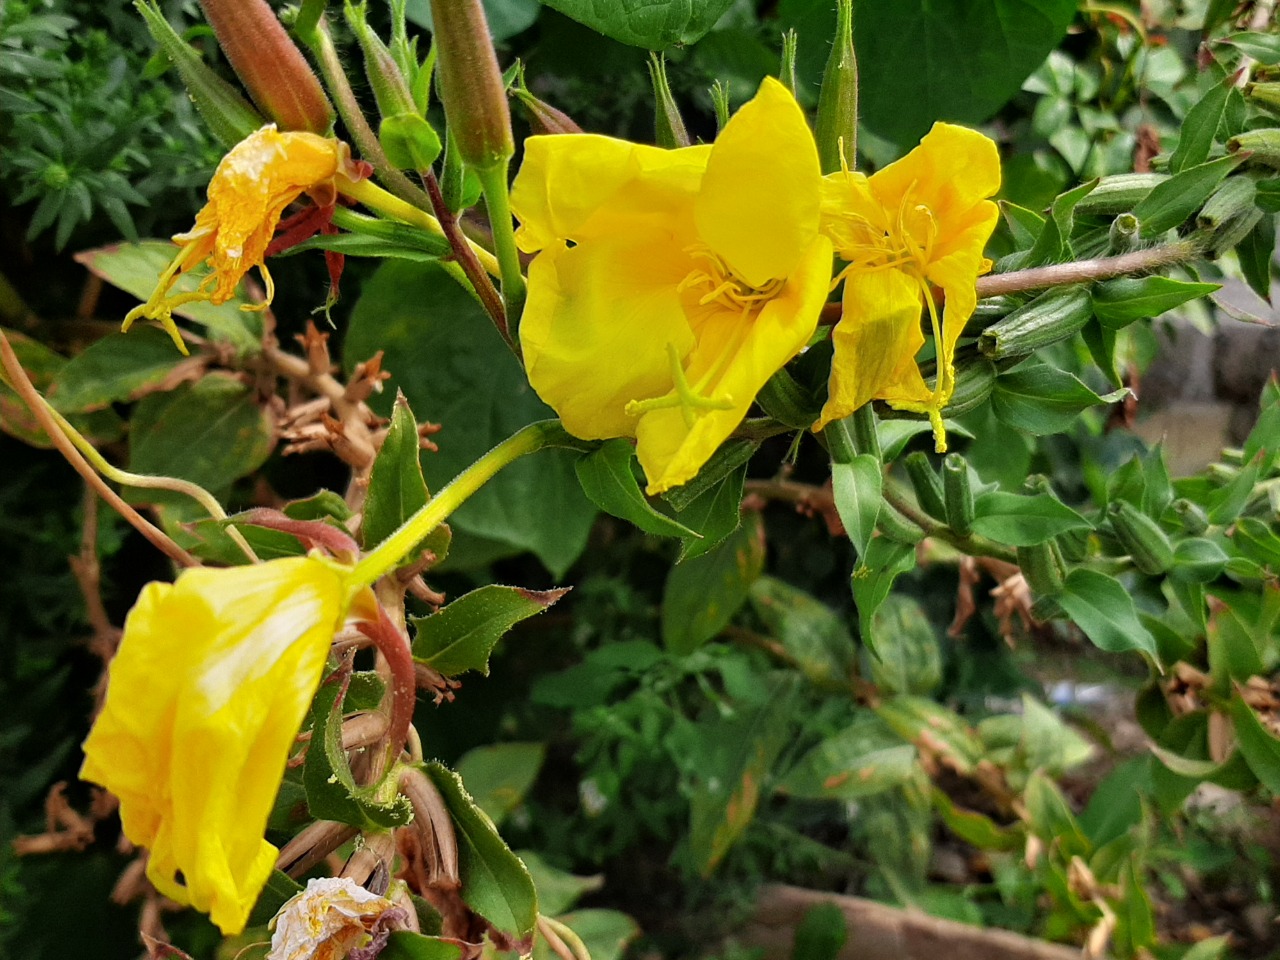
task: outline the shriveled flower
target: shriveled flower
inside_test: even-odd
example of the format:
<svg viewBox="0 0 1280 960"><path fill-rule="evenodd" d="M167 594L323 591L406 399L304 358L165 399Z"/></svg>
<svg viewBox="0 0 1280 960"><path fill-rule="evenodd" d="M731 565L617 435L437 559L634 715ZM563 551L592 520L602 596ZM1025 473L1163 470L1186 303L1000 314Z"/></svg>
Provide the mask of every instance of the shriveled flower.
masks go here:
<svg viewBox="0 0 1280 960"><path fill-rule="evenodd" d="M344 566L310 555L227 569L188 568L172 583L149 583L127 618L120 647L110 665L106 699L84 745L82 778L102 785L118 797L125 836L150 850L146 875L163 895L206 912L225 934L239 933L272 869L278 852L263 836L291 746L318 686L332 639L350 612L364 620L377 617L376 602L368 588L351 583Z"/></svg>
<svg viewBox="0 0 1280 960"><path fill-rule="evenodd" d="M348 878L325 877L309 880L306 889L286 902L272 922L274 930L266 960L341 960L359 955L374 955L369 948L380 946L379 940L385 942L394 921L404 918L404 911L391 900L372 893Z"/></svg>
<svg viewBox="0 0 1280 960"><path fill-rule="evenodd" d="M842 317L832 333L835 353L829 384L829 398L814 429L845 416L872 399L882 399L898 409L928 414L932 423L938 452L947 449L941 414L954 389L954 352L959 338L976 305L976 278L991 268L982 251L995 226L999 210L989 199L1000 186L1000 164L995 144L980 132L938 122L913 151L870 176L845 170L824 178L822 207L823 231L832 238L837 254L845 261ZM937 377L932 389L924 380L914 358L925 342L921 327L922 308L930 320L937 358ZM946 307L939 309L934 288L941 288Z"/></svg>
<svg viewBox="0 0 1280 960"><path fill-rule="evenodd" d="M821 178L816 148L802 112L787 89L769 77L725 127L713 145L666 150L586 133L530 137L512 195L521 249L538 254L530 266L528 299L519 331L529 381L573 435L586 439L632 436L652 494L689 481L742 420L762 385L809 342L829 289L832 243L819 233Z"/></svg>
<svg viewBox="0 0 1280 960"><path fill-rule="evenodd" d="M286 207L307 192L321 211L331 211L341 187L367 177L368 165L352 159L348 146L340 141L301 131L280 132L272 125L261 128L235 146L220 162L208 186L208 202L198 213L193 228L172 238L183 246L160 278L149 300L126 315L122 328L126 331L137 318L157 319L183 353L187 351L171 315L174 310L195 300L221 304L232 298L241 279L253 267L258 267L266 287L266 301L258 310L270 304L274 294L273 282L264 262L274 233ZM169 292L181 274L207 261L212 270L195 291L175 293ZM323 215L313 220L315 230L327 222Z"/></svg>

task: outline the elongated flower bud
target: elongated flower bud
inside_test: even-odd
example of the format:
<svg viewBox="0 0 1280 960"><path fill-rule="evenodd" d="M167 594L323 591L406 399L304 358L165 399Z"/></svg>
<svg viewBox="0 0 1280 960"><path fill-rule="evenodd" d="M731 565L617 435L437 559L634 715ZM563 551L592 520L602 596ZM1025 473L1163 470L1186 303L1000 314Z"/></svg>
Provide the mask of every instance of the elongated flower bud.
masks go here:
<svg viewBox="0 0 1280 960"><path fill-rule="evenodd" d="M969 468L963 457L952 452L945 457L942 467L946 521L957 535L966 536L971 532L974 515L974 500L969 479Z"/></svg>
<svg viewBox="0 0 1280 960"><path fill-rule="evenodd" d="M480 0L432 0L431 4L438 58L437 67L440 98L445 110L450 136L456 143L462 162L480 169L486 169L507 161L514 153L514 143L505 89Z"/></svg>
<svg viewBox="0 0 1280 960"><path fill-rule="evenodd" d="M917 451L908 455L903 462L918 502L925 512L936 519L945 520L946 516L942 482L938 475L923 452Z"/></svg>
<svg viewBox="0 0 1280 960"><path fill-rule="evenodd" d="M655 105L655 135L657 146L672 148L688 146L691 142L680 112L672 94L667 77L664 58L657 54L651 54L648 66L654 93Z"/></svg>
<svg viewBox="0 0 1280 960"><path fill-rule="evenodd" d="M819 100L815 135L819 150L822 172L829 173L840 170L843 165L851 169L855 166L858 108L858 71L853 39L853 0L838 0L836 33L824 71Z"/></svg>
<svg viewBox="0 0 1280 960"><path fill-rule="evenodd" d="M189 44L182 40L165 18L154 0L135 0L135 6L141 14L153 38L177 70L192 100L214 136L229 149L267 123L235 88L216 73Z"/></svg>
<svg viewBox="0 0 1280 960"><path fill-rule="evenodd" d="M581 127L568 115L538 98L528 88L524 79L523 66L517 70L517 79L511 90L512 94L524 108L528 116L534 134L545 135L576 133L583 132Z"/></svg>
<svg viewBox="0 0 1280 960"><path fill-rule="evenodd" d="M319 81L304 57L265 0L201 0L201 5L229 62L259 108L282 129L324 134L331 128L333 109Z"/></svg>
<svg viewBox="0 0 1280 960"><path fill-rule="evenodd" d="M1115 501L1108 507L1108 517L1112 529L1138 570L1149 575L1160 575L1173 564L1173 549L1169 539L1157 522L1126 501Z"/></svg>
<svg viewBox="0 0 1280 960"><path fill-rule="evenodd" d="M1244 152L1249 154L1251 159L1275 168L1280 168L1280 127L1246 131L1229 139L1226 147L1230 153Z"/></svg>

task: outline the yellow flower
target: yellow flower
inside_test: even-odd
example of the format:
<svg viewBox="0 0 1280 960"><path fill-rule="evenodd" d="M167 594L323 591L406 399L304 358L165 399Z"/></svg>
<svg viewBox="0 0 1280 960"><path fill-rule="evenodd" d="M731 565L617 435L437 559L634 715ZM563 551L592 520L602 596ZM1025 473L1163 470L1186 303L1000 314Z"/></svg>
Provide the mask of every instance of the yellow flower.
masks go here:
<svg viewBox="0 0 1280 960"><path fill-rule="evenodd" d="M819 233L821 179L816 147L801 110L783 85L769 77L724 128L714 145L665 150L586 133L531 137L511 195L521 249L539 253L530 266L528 299L519 331L529 381L572 433L583 439L632 436L652 494L689 481L742 420L763 383L808 343L829 288L832 244Z"/></svg>
<svg viewBox="0 0 1280 960"><path fill-rule="evenodd" d="M999 157L994 142L978 132L938 122L911 153L870 176L844 171L825 177L823 188L823 229L845 262L842 318L833 331L835 354L829 384L829 399L813 429L845 416L872 399L883 399L895 408L929 414L938 452L947 449L941 414L954 389L954 353L957 342L976 305L975 279L991 267L982 252L997 222L998 208L989 199L1000 187ZM922 307L928 314L938 358L936 384L930 389L916 365L915 356L925 341L920 322ZM945 309L940 312L933 288L938 287L945 295Z"/></svg>
<svg viewBox="0 0 1280 960"><path fill-rule="evenodd" d="M147 876L162 894L207 913L226 935L240 932L273 867L278 850L262 838L291 746L321 678L331 642L354 603L363 617L377 617L372 592L351 582L342 566L313 557L294 557L246 567L185 570L173 584L149 583L127 618L119 651L111 663L105 703L84 745L82 778L101 784L118 797L124 832L130 840L149 849Z"/></svg>
<svg viewBox="0 0 1280 960"><path fill-rule="evenodd" d="M304 193L309 193L320 208L332 208L340 188L367 175L362 165L351 158L348 146L337 140L299 131L280 132L271 124L255 132L235 146L219 164L208 187L208 203L198 212L193 229L172 238L183 247L160 278L148 302L129 312L122 325L126 331L138 317L159 320L184 355L187 351L172 317L173 310L191 301L227 302L250 267L258 266L266 287L266 302L258 310L270 304L275 289L263 259L285 208ZM194 292L169 293L180 274L207 261L213 270Z"/></svg>

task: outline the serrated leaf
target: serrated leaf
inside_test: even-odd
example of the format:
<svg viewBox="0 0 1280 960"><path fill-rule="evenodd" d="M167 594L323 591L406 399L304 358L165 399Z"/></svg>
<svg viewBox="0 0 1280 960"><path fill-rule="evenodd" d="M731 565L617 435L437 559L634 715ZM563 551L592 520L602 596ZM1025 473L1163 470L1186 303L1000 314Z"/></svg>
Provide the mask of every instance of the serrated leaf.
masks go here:
<svg viewBox="0 0 1280 960"><path fill-rule="evenodd" d="M998 376L991 397L993 411L998 419L1008 426L1038 436L1066 432L1083 411L1094 405L1115 403L1128 395L1128 389L1121 389L1105 395L1098 395L1073 374L1042 363L1024 363Z"/></svg>
<svg viewBox="0 0 1280 960"><path fill-rule="evenodd" d="M1055 536L1075 530L1092 530L1092 524L1078 513L1047 492L1028 496L1001 491L994 491L976 498L973 530L981 535L1011 546L1035 546Z"/></svg>
<svg viewBox="0 0 1280 960"><path fill-rule="evenodd" d="M163 383L186 358L177 352L169 336L159 329L142 328L127 334L114 333L95 342L64 365L53 378L46 395L52 405L63 414L101 409L114 402L127 401Z"/></svg>
<svg viewBox="0 0 1280 960"><path fill-rule="evenodd" d="M546 748L543 743L527 743L507 742L472 748L457 761L456 770L476 804L496 825L500 826L506 816L520 804L536 778L545 758Z"/></svg>
<svg viewBox="0 0 1280 960"><path fill-rule="evenodd" d="M1221 288L1221 284L1183 281L1161 276L1150 276L1141 278L1120 278L1095 284L1091 292L1094 314L1103 325L1113 329L1121 328L1138 319L1157 317L1166 312L1194 299L1211 294Z"/></svg>
<svg viewBox="0 0 1280 960"><path fill-rule="evenodd" d="M838 514L859 557L864 555L873 535L881 504L883 479L881 462L872 454L859 454L847 463L835 463L831 464L833 497Z"/></svg>
<svg viewBox="0 0 1280 960"><path fill-rule="evenodd" d="M1155 639L1140 620L1129 592L1114 578L1093 570L1078 568L1068 573L1063 592L1055 598L1063 609L1091 641L1102 650L1117 653L1137 650L1145 653L1158 663L1159 654Z"/></svg>
<svg viewBox="0 0 1280 960"><path fill-rule="evenodd" d="M682 542L677 561L682 563L710 552L736 531L741 525L741 509L747 466L743 462L717 484L704 491L702 495L687 504L679 513L680 521L699 534L700 538L686 538Z"/></svg>
<svg viewBox="0 0 1280 960"><path fill-rule="evenodd" d="M674 566L669 571L664 589L661 622L663 643L670 652L687 656L722 630L746 599L750 585L762 572L764 560L764 527L757 513L748 516L737 530L712 551Z"/></svg>
<svg viewBox="0 0 1280 960"><path fill-rule="evenodd" d="M535 591L509 586L487 585L476 589L449 603L434 615L410 618L415 631L412 647L414 658L448 677L475 670L487 676L489 656L499 640L517 622L540 613L567 593L567 588L544 591Z"/></svg>
<svg viewBox="0 0 1280 960"><path fill-rule="evenodd" d="M439 763L433 762L424 765L423 770L439 790L453 819L458 843L459 867L462 884L460 895L467 905L497 929L526 945L532 936L538 913L537 893L528 871L499 835L491 820L478 808L467 792L459 776Z"/></svg>
<svg viewBox="0 0 1280 960"><path fill-rule="evenodd" d="M1168 230L1178 226L1199 209L1231 170L1242 161L1239 156L1229 156L1188 168L1158 185L1134 207L1132 213L1141 223L1141 235L1145 238L1156 237Z"/></svg>
<svg viewBox="0 0 1280 960"><path fill-rule="evenodd" d="M151 295L160 276L180 249L169 241L145 240L137 244L120 244L79 252L74 258L96 275L145 302ZM261 351L261 312L241 310L249 302L239 293L223 304L215 305L206 301L194 301L175 308L174 313L204 325L213 338L230 342L241 355L255 354ZM196 289L208 274L207 268L198 267L184 273L173 286L171 293L189 292Z"/></svg>
<svg viewBox="0 0 1280 960"><path fill-rule="evenodd" d="M618 438L606 442L597 449L578 458L575 464L575 470L584 493L595 505L605 512L630 522L645 532L655 535L682 538L702 539L700 534L656 510L643 493L632 469L635 454L633 445L626 439Z"/></svg>

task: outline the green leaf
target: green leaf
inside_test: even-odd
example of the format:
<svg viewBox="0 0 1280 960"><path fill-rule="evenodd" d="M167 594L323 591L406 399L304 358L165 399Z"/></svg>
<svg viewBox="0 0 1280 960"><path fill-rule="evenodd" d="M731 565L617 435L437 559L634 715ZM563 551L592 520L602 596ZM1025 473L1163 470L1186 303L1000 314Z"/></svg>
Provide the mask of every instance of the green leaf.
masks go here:
<svg viewBox="0 0 1280 960"><path fill-rule="evenodd" d="M730 719L699 726L699 754L695 759L696 780L690 802L691 821L689 843L695 864L703 877L710 874L753 819L764 778L789 739L799 687L794 674L773 677L762 703Z"/></svg>
<svg viewBox="0 0 1280 960"><path fill-rule="evenodd" d="M658 50L677 44L691 44L703 37L732 4L732 0L612 0L606 4L591 0L542 0L545 4L602 34L626 44Z"/></svg>
<svg viewBox="0 0 1280 960"><path fill-rule="evenodd" d="M366 550L376 546L402 525L405 520L428 502L429 492L422 473L418 427L407 402L401 394L396 401L387 435L373 464L365 504L361 529L362 543ZM438 539L436 530L427 537Z"/></svg>
<svg viewBox="0 0 1280 960"><path fill-rule="evenodd" d="M457 838L463 901L497 929L524 944L528 944L533 932L538 913L537 895L529 872L501 838L493 824L476 805L467 792L459 776L439 763L432 762L424 765L424 771L440 791L452 817ZM520 952L529 951L526 945Z"/></svg>
<svg viewBox="0 0 1280 960"><path fill-rule="evenodd" d="M744 462L717 484L707 489L703 493L680 510L680 521L699 534L700 538L687 538L683 540L677 562L682 563L710 552L738 529L741 523L741 507L747 467Z"/></svg>
<svg viewBox="0 0 1280 960"><path fill-rule="evenodd" d="M835 902L829 901L815 904L808 908L796 927L791 956L793 960L836 960L848 937L846 918L842 910Z"/></svg>
<svg viewBox="0 0 1280 960"><path fill-rule="evenodd" d="M271 921L287 901L304 889L301 885L279 869L274 869L268 878L247 920L247 927L264 926Z"/></svg>
<svg viewBox="0 0 1280 960"><path fill-rule="evenodd" d="M146 395L137 405L130 426L129 469L137 473L177 477L193 482L212 492L225 491L235 479L256 471L266 460L274 444L273 428L267 414L259 405L255 391L229 376L210 375L166 393ZM189 498L164 491L131 489L126 492L133 502L187 502Z"/></svg>
<svg viewBox="0 0 1280 960"><path fill-rule="evenodd" d="M720 446L712 455L693 479L686 483L668 490L660 496L678 512L682 513L696 501L700 499L709 491L717 487L721 482L735 473L748 462L760 445L758 441L730 440Z"/></svg>
<svg viewBox="0 0 1280 960"><path fill-rule="evenodd" d="M905 695L895 695L884 700L873 708L878 716L902 738L936 756L957 772L968 775L984 758L984 747L972 729L955 712L927 698Z"/></svg>
<svg viewBox="0 0 1280 960"><path fill-rule="evenodd" d="M1226 107L1228 97L1233 87L1219 82L1213 86L1206 95L1189 110L1182 122L1178 144L1169 159L1169 171L1174 174L1203 163L1207 160Z"/></svg>
<svg viewBox="0 0 1280 960"><path fill-rule="evenodd" d="M5 334L24 369L38 390L45 391L58 373L69 361L43 344L14 330L6 329ZM9 386L2 370L0 370L0 430L32 446L44 449L53 445L25 404ZM71 415L68 419L87 438L101 442L117 439L123 431L123 423L115 411L105 410L87 415Z"/></svg>
<svg viewBox="0 0 1280 960"><path fill-rule="evenodd" d="M398 930L391 933L386 944L378 954L379 960L459 960L462 956L462 945L458 942L404 930Z"/></svg>
<svg viewBox="0 0 1280 960"><path fill-rule="evenodd" d="M1245 31L1233 34L1223 38L1220 42L1228 43L1265 66L1274 66L1280 63L1280 37L1274 33Z"/></svg>
<svg viewBox="0 0 1280 960"><path fill-rule="evenodd" d="M1150 276L1141 278L1120 278L1096 284L1091 291L1093 310L1100 323L1109 328L1118 329L1140 319L1156 317L1191 300L1210 294L1221 288L1220 284L1183 281L1161 276Z"/></svg>
<svg viewBox="0 0 1280 960"><path fill-rule="evenodd" d="M519 428L553 414L531 391L526 377L479 305L438 266L393 261L380 267L365 285L349 322L343 360L348 370L380 349L385 351L383 367L391 373L419 416L443 425L435 440L440 450L423 461L424 477L430 489L438 489ZM554 450L521 459L498 474L449 517L452 528L535 553L554 575L560 576L583 550L595 510L582 494L573 467L574 453ZM392 398L375 396L369 401L380 414L389 415Z"/></svg>
<svg viewBox="0 0 1280 960"><path fill-rule="evenodd" d="M1040 493L1029 496L994 490L977 498L975 505L974 532L1010 546L1035 546L1055 536L1075 530L1090 530L1093 526L1085 518L1049 493Z"/></svg>
<svg viewBox="0 0 1280 960"><path fill-rule="evenodd" d="M842 619L828 607L801 590L771 576L762 576L750 586L749 595L752 606L771 634L776 637L804 675L812 682L830 685L841 685L846 682L853 652L853 640Z"/></svg>
<svg viewBox="0 0 1280 960"><path fill-rule="evenodd" d="M833 463L831 467L833 495L837 512L859 557L864 556L874 533L882 496L882 465L876 457L870 454L859 454L847 463Z"/></svg>
<svg viewBox="0 0 1280 960"><path fill-rule="evenodd" d="M415 631L413 646L413 657L449 678L475 669L487 677L489 656L499 640L517 622L540 613L563 596L568 588L537 592L512 586L486 585L468 593L428 616L410 618Z"/></svg>
<svg viewBox="0 0 1280 960"><path fill-rule="evenodd" d="M1263 299L1270 302L1271 264L1275 249L1275 215L1265 214L1250 232L1236 245L1236 250L1243 274L1250 287Z"/></svg>
<svg viewBox="0 0 1280 960"><path fill-rule="evenodd" d="M872 626L875 636L875 656L871 658L870 669L876 685L887 693L929 694L939 685L942 675L942 656L937 634L920 604L911 597L890 594L875 612Z"/></svg>
<svg viewBox="0 0 1280 960"><path fill-rule="evenodd" d="M914 546L896 542L883 537L878 537L872 540L862 561L851 576L851 589L858 613L861 642L875 655L878 639L876 635L874 615L888 595L897 576L915 567L916 555Z"/></svg>
<svg viewBox="0 0 1280 960"><path fill-rule="evenodd" d="M1253 461L1245 465L1230 482L1212 492L1203 502L1209 521L1213 524L1227 525L1237 518L1254 491L1259 476L1259 462Z"/></svg>
<svg viewBox="0 0 1280 960"><path fill-rule="evenodd" d="M1080 827L1076 818L1058 786L1046 775L1037 771L1029 777L1024 796L1027 823L1033 833L1047 842L1057 845L1067 857L1074 855L1088 856L1092 846Z"/></svg>
<svg viewBox="0 0 1280 960"><path fill-rule="evenodd" d="M1280 381L1273 378L1264 386L1259 403L1260 411L1258 419L1245 441L1243 447L1243 462L1250 463L1259 458L1259 454L1264 454L1259 461L1259 471L1264 474L1269 473L1280 458Z"/></svg>
<svg viewBox="0 0 1280 960"><path fill-rule="evenodd" d="M780 791L795 797L810 799L855 799L875 794L906 783L912 778L917 763L915 746L905 744L878 716L862 716L846 729L827 737L803 755L777 786Z"/></svg>
<svg viewBox="0 0 1280 960"><path fill-rule="evenodd" d="M628 521L647 533L661 536L702 539L698 533L654 509L641 490L632 467L635 456L634 446L626 439L618 438L604 443L597 449L580 457L575 463L575 470L584 493L599 508L612 515Z"/></svg>
<svg viewBox="0 0 1280 960"><path fill-rule="evenodd" d="M1152 238L1180 225L1204 203L1230 171L1242 161L1239 156L1229 156L1188 168L1158 185L1133 208L1133 213L1140 221L1142 238Z"/></svg>
<svg viewBox="0 0 1280 960"><path fill-rule="evenodd" d="M506 742L473 748L457 760L456 769L476 805L499 827L507 815L520 805L537 776L545 757L546 747L541 743Z"/></svg>
<svg viewBox="0 0 1280 960"><path fill-rule="evenodd" d="M302 779L306 794L308 810L317 819L333 820L367 830L380 830L407 824L413 819L413 810L406 797L396 794L384 799L380 783L361 787L355 783L342 742L342 727L345 691L340 675L336 674L320 685L312 706L311 738L307 750Z"/></svg>
<svg viewBox="0 0 1280 960"><path fill-rule="evenodd" d="M936 119L973 124L984 122L1019 91L1023 81L1059 43L1076 13L1076 0L988 0L979 4L965 0L884 0L857 3L854 21L859 73L861 120L877 134L905 149L918 141ZM780 28L796 27L801 37L798 68L803 80L816 89L830 44L822 41L835 35L834 5L826 0L783 0L778 6Z"/></svg>
<svg viewBox="0 0 1280 960"><path fill-rule="evenodd" d="M163 384L178 365L189 359L177 352L169 336L157 328L144 327L127 334L113 333L95 342L60 368L45 394L52 405L63 414L101 409L114 402L128 401Z"/></svg>
<svg viewBox="0 0 1280 960"><path fill-rule="evenodd" d="M1246 556L1275 572L1280 571L1280 538L1268 525L1254 517L1241 517L1234 525L1234 529L1231 539L1233 544Z"/></svg>
<svg viewBox="0 0 1280 960"><path fill-rule="evenodd" d="M758 515L753 513L744 519L742 526L711 552L672 567L666 580L661 617L662 638L667 649L678 655L689 655L722 630L746 599L752 582L759 576L763 568L765 550L763 525Z"/></svg>
<svg viewBox="0 0 1280 960"><path fill-rule="evenodd" d="M540 912L548 916L557 916L572 906L583 894L601 889L605 881L604 875L578 876L556 868L545 862L539 854L530 850L517 850L517 854L532 876L537 892Z"/></svg>
<svg viewBox="0 0 1280 960"><path fill-rule="evenodd" d="M1247 704L1236 689L1231 700L1230 711L1239 748L1259 781L1274 794L1280 794L1280 739L1263 724L1258 714ZM1274 711L1271 715L1272 723L1277 722Z"/></svg>
<svg viewBox="0 0 1280 960"><path fill-rule="evenodd" d="M1145 653L1158 663L1159 657L1155 639L1138 618L1136 609L1129 593L1116 579L1093 570L1078 567L1068 574L1063 592L1056 599L1067 614L1096 646L1106 651L1116 653L1137 650Z"/></svg>
<svg viewBox="0 0 1280 960"><path fill-rule="evenodd" d="M351 508L341 496L331 490L322 490L310 497L292 501L283 506L283 512L292 519L304 521L330 519L344 525L353 515Z"/></svg>
<svg viewBox="0 0 1280 960"><path fill-rule="evenodd" d="M1024 363L998 376L992 394L992 408L998 419L1008 426L1038 436L1065 432L1075 423L1081 412L1094 405L1115 403L1127 396L1129 391L1122 389L1100 396L1072 374L1043 363Z"/></svg>
<svg viewBox="0 0 1280 960"><path fill-rule="evenodd" d="M96 275L145 302L150 298L160 276L180 249L170 241L146 240L136 244L119 244L81 252L75 255L75 259ZM260 312L241 310L250 303L239 293L223 304L215 305L206 301L193 301L175 309L174 314L203 324L214 339L229 342L240 355L257 354L261 349L262 323ZM172 294L194 291L208 275L208 268L198 267L184 273L172 287Z"/></svg>
<svg viewBox="0 0 1280 960"><path fill-rule="evenodd" d="M1025 844L1024 833L1015 826L1005 827L999 826L986 815L958 807L945 792L934 786L932 793L934 806L944 824L961 840L981 850L1004 851L1019 849Z"/></svg>
<svg viewBox="0 0 1280 960"><path fill-rule="evenodd" d="M1071 238L1074 228L1074 207L1097 186L1099 181L1095 179L1074 188L1055 198L1050 207L1050 216L1035 243L1027 254L1024 265L1033 266L1056 262L1071 255Z"/></svg>

